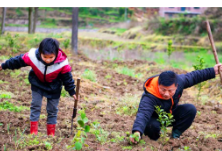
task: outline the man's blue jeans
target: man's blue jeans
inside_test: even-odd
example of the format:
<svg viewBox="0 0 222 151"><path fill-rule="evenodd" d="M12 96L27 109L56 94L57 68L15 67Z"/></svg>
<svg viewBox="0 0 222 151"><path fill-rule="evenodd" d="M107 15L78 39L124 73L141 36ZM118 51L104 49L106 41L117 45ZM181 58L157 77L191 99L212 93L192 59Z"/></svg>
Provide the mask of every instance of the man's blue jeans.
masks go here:
<svg viewBox="0 0 222 151"><path fill-rule="evenodd" d="M34 91L32 91L32 100L31 105L30 120L33 121L38 121L40 116L41 111L42 101L43 96L38 93ZM47 104L46 109L48 114L47 119L47 124L56 124L57 122L57 117L58 109L59 99L61 98L55 99L51 99L47 98Z"/></svg>

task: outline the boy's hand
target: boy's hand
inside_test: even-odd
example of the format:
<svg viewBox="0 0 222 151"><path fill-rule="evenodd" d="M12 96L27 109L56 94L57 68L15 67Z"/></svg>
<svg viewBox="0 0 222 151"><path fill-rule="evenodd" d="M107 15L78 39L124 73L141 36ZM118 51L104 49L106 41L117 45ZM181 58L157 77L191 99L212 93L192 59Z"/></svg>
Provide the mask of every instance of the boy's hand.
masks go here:
<svg viewBox="0 0 222 151"><path fill-rule="evenodd" d="M134 138L130 137L130 141L135 144L137 144L139 141L137 139L137 142ZM134 135L138 135L139 136L139 140L141 139L140 134L140 133L141 132L138 131L134 132Z"/></svg>
<svg viewBox="0 0 222 151"><path fill-rule="evenodd" d="M0 66L0 72L2 69L1 64Z"/></svg>
<svg viewBox="0 0 222 151"><path fill-rule="evenodd" d="M78 99L77 98L75 94L73 96L74 100Z"/></svg>
<svg viewBox="0 0 222 151"><path fill-rule="evenodd" d="M218 70L220 69L221 73L222 71L222 64L220 62L218 65L217 63L214 67L215 75L219 74Z"/></svg>

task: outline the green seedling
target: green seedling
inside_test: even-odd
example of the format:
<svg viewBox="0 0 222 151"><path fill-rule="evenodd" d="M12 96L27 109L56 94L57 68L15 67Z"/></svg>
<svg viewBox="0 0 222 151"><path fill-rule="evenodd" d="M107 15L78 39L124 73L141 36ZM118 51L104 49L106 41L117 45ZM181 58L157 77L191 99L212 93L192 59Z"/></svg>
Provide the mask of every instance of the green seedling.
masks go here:
<svg viewBox="0 0 222 151"><path fill-rule="evenodd" d="M155 110L158 115L158 119L157 119L161 124L161 131L160 140L163 145L165 145L169 139L167 136L167 127L171 125L175 120L173 119L173 115L170 113L166 113L163 108L162 110L160 106L155 106L156 110Z"/></svg>
<svg viewBox="0 0 222 151"><path fill-rule="evenodd" d="M130 138L132 138L137 142L141 141L140 140L140 137L137 133L135 134L136 133L132 134L131 133ZM131 146L132 144L132 142L130 141Z"/></svg>
<svg viewBox="0 0 222 151"><path fill-rule="evenodd" d="M78 124L77 128L77 132L74 137L72 141L72 144L66 147L69 149L72 148L74 150L80 150L83 148L83 144L85 147L89 147L87 146L89 145L85 144L85 139L87 138L87 134L90 130L90 126L85 124L88 122L88 118L87 118L84 110L80 110L79 113L80 117L79 115L77 119Z"/></svg>
<svg viewBox="0 0 222 151"><path fill-rule="evenodd" d="M204 66L205 62L203 58L199 56L197 56L197 60L196 58L197 64L193 65L194 69L196 70L200 70L204 69ZM202 89L202 88L204 85L203 81L202 83L200 83L196 86L198 87L197 100L199 100Z"/></svg>

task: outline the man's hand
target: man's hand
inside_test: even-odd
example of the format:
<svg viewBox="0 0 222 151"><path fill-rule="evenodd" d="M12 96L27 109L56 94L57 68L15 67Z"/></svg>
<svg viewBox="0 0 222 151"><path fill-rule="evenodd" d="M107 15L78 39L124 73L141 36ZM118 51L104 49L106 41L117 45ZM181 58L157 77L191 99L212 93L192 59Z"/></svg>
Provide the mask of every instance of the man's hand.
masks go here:
<svg viewBox="0 0 222 151"><path fill-rule="evenodd" d="M215 75L219 74L219 68L222 73L222 64L220 62L218 65L217 63L214 67Z"/></svg>
<svg viewBox="0 0 222 151"><path fill-rule="evenodd" d="M133 144L137 144L141 138L140 136L140 132L138 131L136 131L136 133L135 131L133 135L137 137L138 138L140 139L133 138L135 137L130 137L130 142L135 143Z"/></svg>
<svg viewBox="0 0 222 151"><path fill-rule="evenodd" d="M74 100L78 99L77 98L75 94L73 96Z"/></svg>
<svg viewBox="0 0 222 151"><path fill-rule="evenodd" d="M2 69L1 64L0 66L0 72Z"/></svg>

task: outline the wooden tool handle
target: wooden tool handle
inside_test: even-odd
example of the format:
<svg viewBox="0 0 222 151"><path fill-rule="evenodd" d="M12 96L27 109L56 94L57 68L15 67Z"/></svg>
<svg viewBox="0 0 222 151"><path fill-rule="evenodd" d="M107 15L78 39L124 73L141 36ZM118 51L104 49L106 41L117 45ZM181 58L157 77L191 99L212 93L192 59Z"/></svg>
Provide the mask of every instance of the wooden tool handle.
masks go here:
<svg viewBox="0 0 222 151"><path fill-rule="evenodd" d="M80 82L81 79L79 77L77 80L76 94L76 98L74 106L74 108L76 108L78 103L79 96Z"/></svg>
<svg viewBox="0 0 222 151"><path fill-rule="evenodd" d="M210 25L208 21L206 21L206 26L208 34L209 39L212 47L214 56L216 63L217 65L219 62L218 57L216 49L213 38L211 31ZM218 71L220 75L221 82L222 84L222 74L220 70L220 67Z"/></svg>

